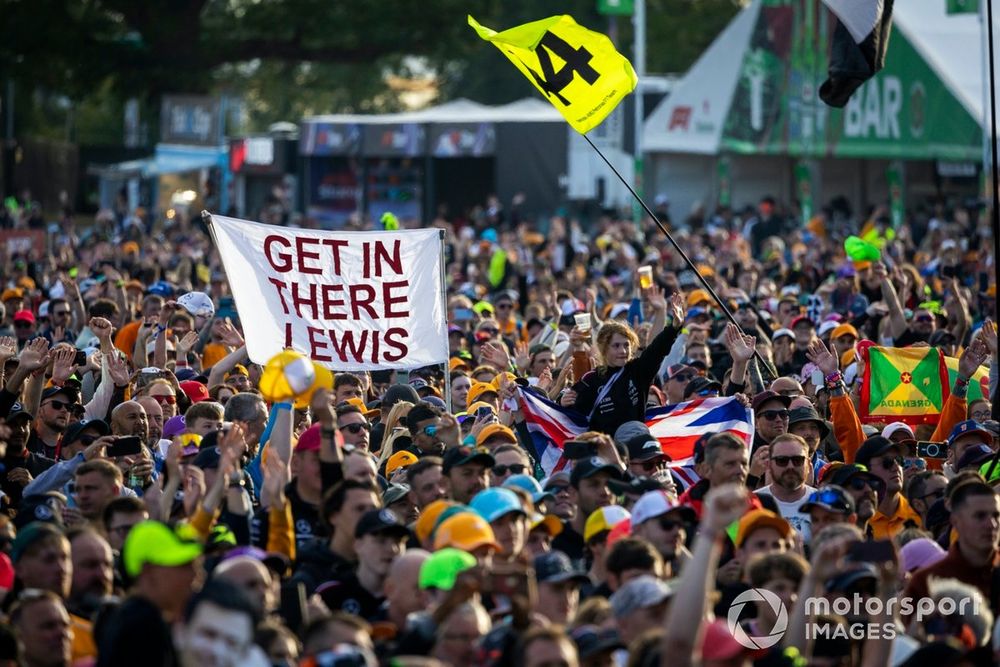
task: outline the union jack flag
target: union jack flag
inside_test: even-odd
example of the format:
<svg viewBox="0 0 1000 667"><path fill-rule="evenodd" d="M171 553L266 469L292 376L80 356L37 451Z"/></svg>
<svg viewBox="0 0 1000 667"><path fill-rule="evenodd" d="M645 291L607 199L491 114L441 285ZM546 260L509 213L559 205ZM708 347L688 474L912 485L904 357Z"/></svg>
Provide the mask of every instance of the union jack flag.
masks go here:
<svg viewBox="0 0 1000 667"><path fill-rule="evenodd" d="M703 435L730 431L746 442L749 448L752 442L753 430L752 411L731 396L693 400L685 403L647 410L646 422L651 432L660 442L664 451L671 459L670 465L676 477L688 487L700 479L694 469L693 453L695 442ZM547 476L567 467L568 461L563 455L563 443L589 430L586 416L522 389L520 393L522 411L539 463Z"/></svg>

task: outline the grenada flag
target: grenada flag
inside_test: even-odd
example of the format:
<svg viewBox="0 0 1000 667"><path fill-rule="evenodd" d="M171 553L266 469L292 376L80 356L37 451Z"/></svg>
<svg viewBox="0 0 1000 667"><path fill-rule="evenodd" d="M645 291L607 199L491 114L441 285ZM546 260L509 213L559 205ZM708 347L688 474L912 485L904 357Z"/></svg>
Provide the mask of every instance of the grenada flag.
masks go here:
<svg viewBox="0 0 1000 667"><path fill-rule="evenodd" d="M873 346L867 348L867 362L863 379L860 406L860 419L866 422L883 422L902 421L913 425L937 422L949 392L948 371L943 354L937 348L921 347L900 348Z"/></svg>
<svg viewBox="0 0 1000 667"><path fill-rule="evenodd" d="M967 403L984 398L989 399L989 370L987 366L981 366L973 375L969 383L967 397ZM949 387L953 386L958 373L958 368L959 360L954 357L946 357L945 360L949 375L948 384Z"/></svg>

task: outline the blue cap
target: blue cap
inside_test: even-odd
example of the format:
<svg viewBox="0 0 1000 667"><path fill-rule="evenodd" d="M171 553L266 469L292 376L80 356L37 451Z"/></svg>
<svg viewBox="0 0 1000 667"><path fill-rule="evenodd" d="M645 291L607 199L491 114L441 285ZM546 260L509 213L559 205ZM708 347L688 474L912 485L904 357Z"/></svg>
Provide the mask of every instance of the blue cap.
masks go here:
<svg viewBox="0 0 1000 667"><path fill-rule="evenodd" d="M951 446L958 438L975 433L981 434L985 439L985 443L991 443L994 435L980 423L975 420L969 419L956 424L953 428L948 439L949 446Z"/></svg>
<svg viewBox="0 0 1000 667"><path fill-rule="evenodd" d="M492 522L512 512L516 512L527 515L517 494L507 488L490 488L479 492L474 496L469 505L472 509L480 515L488 522Z"/></svg>
<svg viewBox="0 0 1000 667"><path fill-rule="evenodd" d="M154 283L147 290L149 294L156 295L163 297L171 297L174 293L174 288L170 283L161 280Z"/></svg>
<svg viewBox="0 0 1000 667"><path fill-rule="evenodd" d="M517 487L528 491L532 498L532 501L536 504L545 500L555 500L555 496L550 492L543 490L540 483L531 476L524 474L518 474L510 477L502 483L502 487Z"/></svg>

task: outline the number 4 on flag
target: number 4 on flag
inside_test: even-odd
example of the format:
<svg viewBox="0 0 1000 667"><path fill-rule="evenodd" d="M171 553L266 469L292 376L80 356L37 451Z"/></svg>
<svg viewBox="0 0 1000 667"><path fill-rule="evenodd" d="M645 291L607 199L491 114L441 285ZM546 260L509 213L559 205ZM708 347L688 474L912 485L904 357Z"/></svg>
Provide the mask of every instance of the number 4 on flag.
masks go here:
<svg viewBox="0 0 1000 667"><path fill-rule="evenodd" d="M497 32L481 25L469 15L468 21L481 38L494 44L554 105L575 130L583 134L599 124L636 85L637 79L631 64L618 52L606 36L583 28L567 15L560 15Z"/></svg>

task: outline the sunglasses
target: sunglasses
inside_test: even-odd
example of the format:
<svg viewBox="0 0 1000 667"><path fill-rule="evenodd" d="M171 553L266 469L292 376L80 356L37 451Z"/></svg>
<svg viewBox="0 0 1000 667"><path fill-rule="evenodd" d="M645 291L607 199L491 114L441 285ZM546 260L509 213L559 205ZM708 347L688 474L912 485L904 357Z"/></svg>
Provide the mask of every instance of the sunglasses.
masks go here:
<svg viewBox="0 0 1000 667"><path fill-rule="evenodd" d="M789 419L790 411L786 409L781 409L779 410L766 410L761 412L760 414L764 419L771 420L779 420L786 421Z"/></svg>
<svg viewBox="0 0 1000 667"><path fill-rule="evenodd" d="M68 410L74 405L73 403L56 400L52 400L48 401L48 405L51 405L54 409L59 410Z"/></svg>
<svg viewBox="0 0 1000 667"><path fill-rule="evenodd" d="M505 465L502 464L493 466L492 471L497 476L504 476L508 473L515 475L523 474L526 470L527 466L523 464L513 464Z"/></svg>
<svg viewBox="0 0 1000 667"><path fill-rule="evenodd" d="M500 333L500 330L497 328L485 327L479 329L477 333L483 333L493 335Z"/></svg>
<svg viewBox="0 0 1000 667"><path fill-rule="evenodd" d="M681 521L677 520L660 517L658 521L659 526L662 530L667 531L671 531L676 529L685 527L685 523Z"/></svg>
<svg viewBox="0 0 1000 667"><path fill-rule="evenodd" d="M340 430L345 431L352 434L358 434L364 431L369 431L371 427L366 423L355 423L342 426Z"/></svg>
<svg viewBox="0 0 1000 667"><path fill-rule="evenodd" d="M78 438L79 442L85 446L91 445L97 438L96 436L88 435L83 435Z"/></svg>
<svg viewBox="0 0 1000 667"><path fill-rule="evenodd" d="M32 327L32 322L23 321L18 321L14 323L15 328L23 329L27 329Z"/></svg>
<svg viewBox="0 0 1000 667"><path fill-rule="evenodd" d="M172 405L176 404L176 397L173 395L154 395L156 396L151 396L157 403L163 405L163 404Z"/></svg>
<svg viewBox="0 0 1000 667"><path fill-rule="evenodd" d="M66 317L70 315L70 311L57 311L59 312L54 312L52 313L53 317Z"/></svg>
<svg viewBox="0 0 1000 667"><path fill-rule="evenodd" d="M796 455L792 456L771 456L769 460L779 467L787 467L790 463L796 467L803 467L806 461L806 457L802 455Z"/></svg>
<svg viewBox="0 0 1000 667"><path fill-rule="evenodd" d="M924 459L916 458L909 458L904 460L903 465L904 469L916 468L917 469L922 470L926 469L926 462Z"/></svg>
<svg viewBox="0 0 1000 667"><path fill-rule="evenodd" d="M544 490L551 492L552 494L557 496L561 494L569 494L569 485L554 485L549 487Z"/></svg>
<svg viewBox="0 0 1000 667"><path fill-rule="evenodd" d="M429 437L434 437L439 427L435 425L429 425L422 428L423 433Z"/></svg>
<svg viewBox="0 0 1000 667"><path fill-rule="evenodd" d="M694 375L685 373L677 375L670 379L677 382L686 383L693 379Z"/></svg>
<svg viewBox="0 0 1000 667"><path fill-rule="evenodd" d="M871 479L860 477L854 477L847 483L852 490L859 491L867 487L877 491L881 489L881 484Z"/></svg>
<svg viewBox="0 0 1000 667"><path fill-rule="evenodd" d="M925 323L932 322L934 318L932 316L928 315L920 315L922 316L917 316L915 319L916 322L920 322Z"/></svg>
<svg viewBox="0 0 1000 667"><path fill-rule="evenodd" d="M496 309L501 310L505 310L510 309L512 308L512 304L508 303L502 303L496 305Z"/></svg>
<svg viewBox="0 0 1000 667"><path fill-rule="evenodd" d="M664 462L661 458L656 460L646 461L641 463L642 469L647 472L651 472L659 470L664 464Z"/></svg>
<svg viewBox="0 0 1000 667"><path fill-rule="evenodd" d="M696 395L700 397L716 397L719 395L719 391L716 389L705 389L697 392L696 391Z"/></svg>
<svg viewBox="0 0 1000 667"><path fill-rule="evenodd" d="M899 455L894 457L887 457L880 459L880 464L884 469L889 470L895 467L903 467L905 464L905 459Z"/></svg>
<svg viewBox="0 0 1000 667"><path fill-rule="evenodd" d="M835 511L846 513L852 510L841 496L835 492L828 490L822 490L812 493L809 497L807 502L818 504Z"/></svg>

